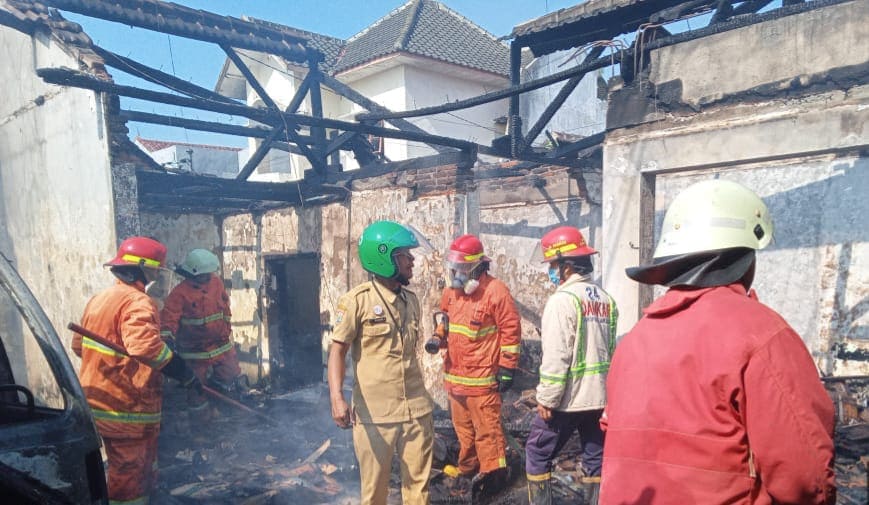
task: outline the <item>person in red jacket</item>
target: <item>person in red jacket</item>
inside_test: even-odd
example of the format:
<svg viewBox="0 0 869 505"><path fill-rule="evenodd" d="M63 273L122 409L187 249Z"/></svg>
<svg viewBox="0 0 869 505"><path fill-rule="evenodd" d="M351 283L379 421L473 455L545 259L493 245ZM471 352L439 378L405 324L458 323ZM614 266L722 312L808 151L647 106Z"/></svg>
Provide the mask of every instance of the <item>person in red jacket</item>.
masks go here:
<svg viewBox="0 0 869 505"><path fill-rule="evenodd" d="M500 417L501 394L511 388L514 371L518 365L521 333L520 318L509 290L505 284L488 273L490 260L484 253L480 240L472 235L461 235L451 245L446 260L452 284L442 293L440 309L449 315L449 323L444 360L445 386L449 396L451 416L460 445L458 469L464 477L473 477L478 489L494 492L507 482L506 444Z"/></svg>
<svg viewBox="0 0 869 505"><path fill-rule="evenodd" d="M239 385L241 372L235 348L231 339L231 314L229 300L221 279L214 274L219 268L219 259L206 249L193 249L188 254L183 263L177 266L175 271L186 278L166 297L161 315L162 337L176 347L180 355L188 362L200 381L206 382L224 392L230 393ZM208 404L207 399L196 391L189 391L189 399L193 411L199 411L205 418L209 415L205 410Z"/></svg>
<svg viewBox="0 0 869 505"><path fill-rule="evenodd" d="M607 384L608 402L602 422L606 429L600 498L601 504L833 504L835 500L833 432L835 412L804 342L778 313L758 301L751 287L756 266L755 253L771 242L774 227L767 207L755 193L738 183L712 179L689 187L678 195L667 210L652 264L627 269L627 276L642 283L669 286L669 290L644 310L645 315L619 344L612 361Z"/></svg>
<svg viewBox="0 0 869 505"><path fill-rule="evenodd" d="M81 358L80 381L104 444L108 463L108 491L110 503L147 503L151 489L156 480L157 441L160 428L162 389L162 373L176 379L192 389L201 389L201 385L183 359L173 352L160 337L157 304L145 293L145 287L156 279L166 256L166 247L158 241L145 237L132 237L122 241L115 258L106 264L117 279L116 284L93 297L86 306L81 321L82 326L125 350L126 356L78 334L73 334L72 351Z"/></svg>

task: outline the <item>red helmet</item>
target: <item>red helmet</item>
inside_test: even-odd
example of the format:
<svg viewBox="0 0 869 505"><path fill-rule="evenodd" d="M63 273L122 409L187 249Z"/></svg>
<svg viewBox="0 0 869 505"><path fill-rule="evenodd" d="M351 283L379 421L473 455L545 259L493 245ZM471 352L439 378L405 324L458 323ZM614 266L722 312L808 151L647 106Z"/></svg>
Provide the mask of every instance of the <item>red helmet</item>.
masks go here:
<svg viewBox="0 0 869 505"><path fill-rule="evenodd" d="M165 245L153 239L145 237L129 237L122 242L115 257L104 265L107 266L115 266L130 265L157 268L161 267L165 261L167 253L167 249Z"/></svg>
<svg viewBox="0 0 869 505"><path fill-rule="evenodd" d="M563 257L574 257L594 255L597 251L588 246L582 234L577 228L570 226L562 226L552 230L544 235L541 240L543 263L548 263Z"/></svg>
<svg viewBox="0 0 869 505"><path fill-rule="evenodd" d="M483 261L488 262L492 261L484 253L482 242L476 236L469 234L465 234L455 239L450 246L446 261L458 264L475 264Z"/></svg>

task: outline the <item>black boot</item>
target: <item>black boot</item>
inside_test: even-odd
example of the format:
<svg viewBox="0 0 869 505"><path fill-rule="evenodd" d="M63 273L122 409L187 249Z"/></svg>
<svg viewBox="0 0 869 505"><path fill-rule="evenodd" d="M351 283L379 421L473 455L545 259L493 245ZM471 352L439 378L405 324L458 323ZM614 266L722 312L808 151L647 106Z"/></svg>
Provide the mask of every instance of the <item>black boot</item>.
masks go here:
<svg viewBox="0 0 869 505"><path fill-rule="evenodd" d="M594 477L583 477L582 480L583 495L585 500L585 505L598 505L598 500L600 488L600 476Z"/></svg>
<svg viewBox="0 0 869 505"><path fill-rule="evenodd" d="M552 501L552 494L550 480L550 473L540 475L534 475L526 474L527 483L528 485L529 501L530 505L551 505Z"/></svg>

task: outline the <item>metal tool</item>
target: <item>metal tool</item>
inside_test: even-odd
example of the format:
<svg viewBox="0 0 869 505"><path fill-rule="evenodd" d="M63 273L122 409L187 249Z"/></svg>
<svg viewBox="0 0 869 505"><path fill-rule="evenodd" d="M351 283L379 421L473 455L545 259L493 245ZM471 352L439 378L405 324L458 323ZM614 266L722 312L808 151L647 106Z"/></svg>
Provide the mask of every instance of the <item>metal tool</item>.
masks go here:
<svg viewBox="0 0 869 505"><path fill-rule="evenodd" d="M136 358L129 355L126 350L91 331L75 323L69 323L67 327L71 330L104 346L123 356L142 362ZM220 393L214 389L203 384L202 391L209 396L228 404L236 408L259 417L276 425L279 423L276 420L249 407Z"/></svg>
<svg viewBox="0 0 869 505"><path fill-rule="evenodd" d="M431 354L437 354L439 350L446 347L449 330L449 317L447 313L442 311L437 311L433 313L433 321L434 333L430 339L426 342L424 347L427 352Z"/></svg>

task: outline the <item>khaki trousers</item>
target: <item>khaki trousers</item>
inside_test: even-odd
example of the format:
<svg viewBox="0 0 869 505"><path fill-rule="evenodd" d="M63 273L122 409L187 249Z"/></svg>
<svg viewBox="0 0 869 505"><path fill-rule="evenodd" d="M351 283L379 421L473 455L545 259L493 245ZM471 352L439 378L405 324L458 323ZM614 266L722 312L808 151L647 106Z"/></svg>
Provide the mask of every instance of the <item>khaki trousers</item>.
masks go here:
<svg viewBox="0 0 869 505"><path fill-rule="evenodd" d="M359 462L361 486L361 505L383 505L387 503L388 488L393 456L397 453L400 465L403 505L428 505L430 500L429 495L429 480L432 463L432 454L434 435L432 413L406 422L371 424L356 423L353 428L353 436L355 452Z"/></svg>

